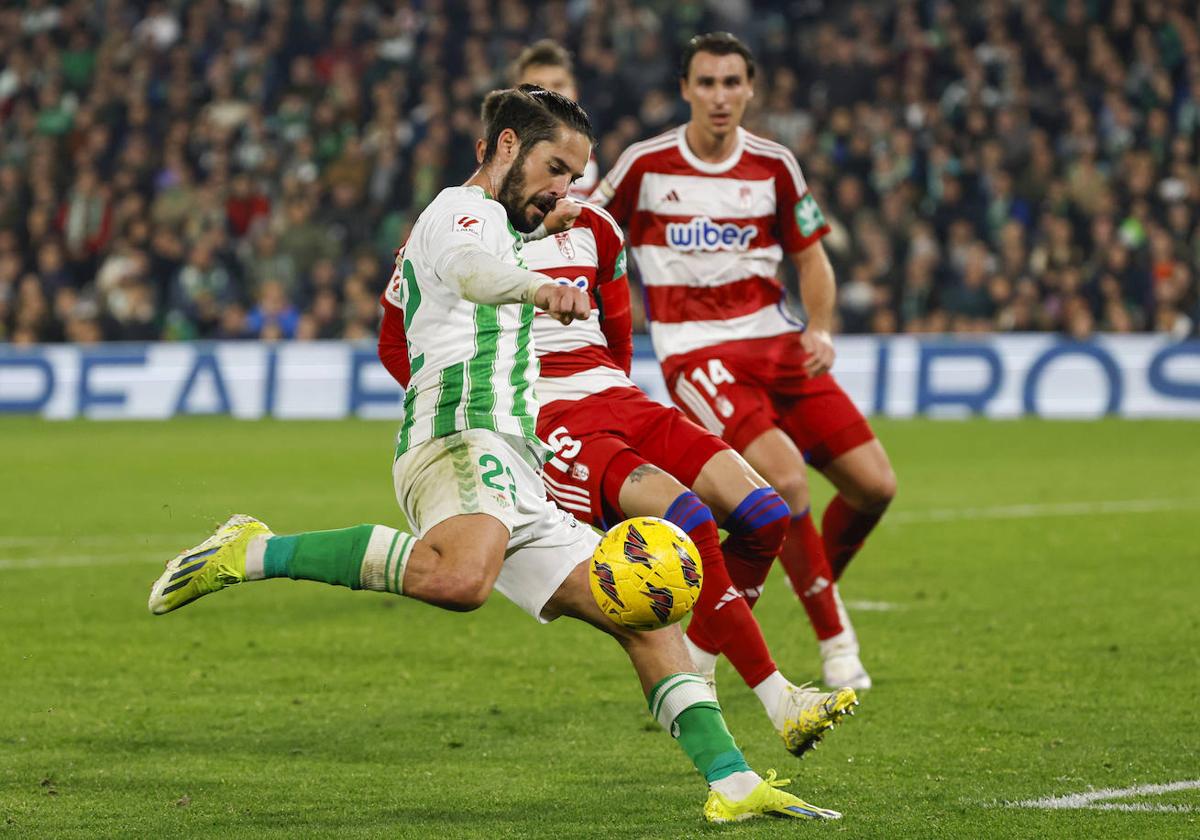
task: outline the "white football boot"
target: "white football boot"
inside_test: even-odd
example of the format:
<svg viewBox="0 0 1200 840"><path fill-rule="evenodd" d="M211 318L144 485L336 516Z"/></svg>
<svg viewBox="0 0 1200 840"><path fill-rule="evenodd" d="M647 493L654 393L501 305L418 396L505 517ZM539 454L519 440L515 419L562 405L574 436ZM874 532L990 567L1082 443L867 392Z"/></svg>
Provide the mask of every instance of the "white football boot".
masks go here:
<svg viewBox="0 0 1200 840"><path fill-rule="evenodd" d="M830 687L848 687L858 690L871 689L872 680L859 658L859 643L852 624L839 593L835 586L834 595L843 632L819 643L823 664L823 682Z"/></svg>

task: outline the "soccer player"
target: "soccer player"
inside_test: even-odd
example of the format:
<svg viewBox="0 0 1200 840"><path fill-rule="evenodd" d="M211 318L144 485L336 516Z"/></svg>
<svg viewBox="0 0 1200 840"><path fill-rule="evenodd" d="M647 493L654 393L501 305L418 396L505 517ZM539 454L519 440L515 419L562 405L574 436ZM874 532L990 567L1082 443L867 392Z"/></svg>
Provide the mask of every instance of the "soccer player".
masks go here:
<svg viewBox="0 0 1200 840"><path fill-rule="evenodd" d="M778 671L746 600L732 583L725 563L754 567L747 574L765 577L782 544L788 511L783 501L728 445L675 410L648 398L628 377L632 354L629 289L626 275L623 235L613 219L602 209L579 204L571 228L524 244L521 255L527 267L588 293L594 318L565 325L541 312L534 316L532 337L541 372L535 386L540 404L537 433L555 451L541 474L549 497L584 523L604 529L629 516L656 516L672 521L690 535L701 553L704 568L703 587L687 632L688 647L710 657L724 652L757 697L788 750L800 756L858 702L852 688L827 693L793 685ZM410 376L401 304L393 283L381 298L384 309L379 348L380 359L401 385L407 386ZM721 545L713 510L718 511L729 538Z"/></svg>
<svg viewBox="0 0 1200 840"><path fill-rule="evenodd" d="M152 588L148 606L159 615L234 584L282 576L400 594L451 610L468 611L480 606L494 587L541 622L565 615L584 620L614 636L630 656L656 719L673 735L711 787L704 813L710 821L727 821L765 814L806 819L837 818L837 813L816 808L779 789L771 773L765 780L751 771L729 733L711 688L693 672L678 629L641 634L616 625L603 615L589 593L586 567L599 539L546 501L537 472L546 449L535 433L537 411L530 337L535 306L566 322L591 315L586 294L522 266L519 231L532 231L583 171L593 138L586 113L564 97L535 88L495 92L485 104L489 127L483 164L463 186L444 189L419 217L406 244L395 281L409 337L410 382L393 465L394 491L413 533L375 524L277 537L258 519L235 515L204 542L174 558Z"/></svg>
<svg viewBox="0 0 1200 840"><path fill-rule="evenodd" d="M542 39L526 47L515 60L511 74L515 85L532 84L562 95L573 101L578 101L578 93L571 55L566 49L552 39ZM594 191L599 179L599 167L593 149L583 174L569 189L569 198L585 199Z"/></svg>
<svg viewBox="0 0 1200 840"><path fill-rule="evenodd" d="M858 640L834 586L894 496L896 482L887 455L868 424L829 373L835 354L830 336L835 298L834 276L820 241L829 229L793 155L784 147L748 133L739 125L753 92L754 60L748 48L728 32L694 37L684 50L680 75L681 94L692 110L689 123L627 149L591 197L625 227L643 280L654 348L674 400L692 418L727 441L783 496L792 513L780 560L817 633L826 684L868 688L872 682L860 659ZM805 461L828 478L838 491L822 519L823 539L813 524ZM789 314L776 274L784 252L797 268L808 327ZM752 599L758 583L731 566L734 582ZM697 668L709 671L712 662L701 661Z"/></svg>

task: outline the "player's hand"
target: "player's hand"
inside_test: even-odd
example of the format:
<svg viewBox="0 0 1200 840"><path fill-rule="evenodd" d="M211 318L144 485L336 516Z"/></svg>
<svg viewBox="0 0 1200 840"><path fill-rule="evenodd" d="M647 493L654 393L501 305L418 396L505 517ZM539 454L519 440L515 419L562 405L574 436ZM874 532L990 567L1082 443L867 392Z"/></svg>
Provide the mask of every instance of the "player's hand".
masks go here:
<svg viewBox="0 0 1200 840"><path fill-rule="evenodd" d="M581 205L572 199L564 197L558 200L553 210L545 216L542 222L548 234L555 234L570 229L582 211Z"/></svg>
<svg viewBox="0 0 1200 840"><path fill-rule="evenodd" d="M808 355L804 365L806 372L811 379L825 374L832 368L835 357L835 352L829 331L813 329L810 325L800 336L801 345Z"/></svg>
<svg viewBox="0 0 1200 840"><path fill-rule="evenodd" d="M546 284L538 288L533 301L537 307L544 310L563 324L569 324L574 320L585 320L590 317L590 301L586 293L573 285Z"/></svg>

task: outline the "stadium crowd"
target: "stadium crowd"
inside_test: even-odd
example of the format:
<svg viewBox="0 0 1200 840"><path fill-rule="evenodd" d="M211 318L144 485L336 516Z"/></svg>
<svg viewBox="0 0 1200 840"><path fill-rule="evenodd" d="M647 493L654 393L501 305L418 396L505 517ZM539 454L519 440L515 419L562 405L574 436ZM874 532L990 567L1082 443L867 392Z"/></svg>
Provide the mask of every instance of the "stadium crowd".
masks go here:
<svg viewBox="0 0 1200 840"><path fill-rule="evenodd" d="M875 3L631 0L380 0L150 0L30 0L0 9L0 341L16 343L207 338L370 338L378 325L377 299L410 222L444 185L463 181L472 169L482 94L508 82L507 69L526 43L549 36L573 50L582 101L598 130L601 171L629 144L687 119L676 81L678 50L696 32L729 28L751 44L761 66L747 128L792 147L833 229L825 242L838 274L840 327L845 332L941 332L1054 330L1082 338L1098 330L1194 334L1200 321L1196 276L1200 259L1200 6L1186 0L1091 0Z"/></svg>

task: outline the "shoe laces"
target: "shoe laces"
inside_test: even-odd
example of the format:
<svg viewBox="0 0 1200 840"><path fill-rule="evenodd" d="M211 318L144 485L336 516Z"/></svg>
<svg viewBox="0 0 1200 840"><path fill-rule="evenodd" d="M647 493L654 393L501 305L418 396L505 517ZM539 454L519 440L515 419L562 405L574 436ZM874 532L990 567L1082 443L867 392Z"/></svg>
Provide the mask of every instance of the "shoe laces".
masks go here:
<svg viewBox="0 0 1200 840"><path fill-rule="evenodd" d="M768 770L763 780L772 788L781 788L791 783L791 779L778 779L776 770L772 768Z"/></svg>

